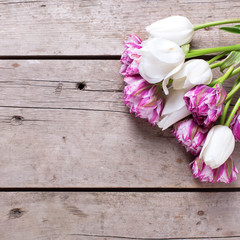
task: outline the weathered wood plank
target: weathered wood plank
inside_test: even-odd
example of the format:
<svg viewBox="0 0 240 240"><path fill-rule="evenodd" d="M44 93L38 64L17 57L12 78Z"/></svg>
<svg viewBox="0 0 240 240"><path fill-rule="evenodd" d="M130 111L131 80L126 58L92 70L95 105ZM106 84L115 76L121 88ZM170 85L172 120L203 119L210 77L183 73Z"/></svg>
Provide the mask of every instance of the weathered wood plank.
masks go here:
<svg viewBox="0 0 240 240"><path fill-rule="evenodd" d="M107 0L83 1L65 0L60 2L57 0L44 0L40 1L32 0L25 1L11 0L0 1L0 30L1 28L0 51L1 55L119 55L122 51L122 42L129 34L134 33L138 34L144 39L148 38L144 28L156 20L173 15L183 15L187 17L195 24L229 18L239 18L240 5L239 0L226 1L216 0L198 0L194 1L190 0L181 0L177 1L171 0L153 1L125 0L121 1ZM239 36L235 34L231 34L220 31L216 28L211 28L207 30L202 30L196 34L193 43L193 47L197 48L233 44L239 43Z"/></svg>
<svg viewBox="0 0 240 240"><path fill-rule="evenodd" d="M213 185L199 184L198 181L193 181L188 165L193 158L190 154L186 154L184 148L178 145L175 139L171 136L170 131L163 132L157 127L152 127L147 123L130 115L121 98L122 94L123 82L121 77L118 73L119 61L43 61L0 61L0 130L1 134L0 143L0 187L154 187L230 187L225 185ZM86 89L82 91L76 88L76 84L83 81L86 83ZM234 156L239 167L238 157L240 150L240 146L237 144ZM240 187L240 180L229 186L234 187Z"/></svg>
<svg viewBox="0 0 240 240"><path fill-rule="evenodd" d="M240 217L240 193L236 192L216 193L205 193L201 192L189 193L89 193L71 193L67 192L61 193L23 193L0 193L0 201L1 205L0 212L0 235L1 239L15 239L37 240L53 239L63 240L115 239L149 239L199 239L197 238L218 239L224 237L234 239L239 239L240 235L239 225Z"/></svg>

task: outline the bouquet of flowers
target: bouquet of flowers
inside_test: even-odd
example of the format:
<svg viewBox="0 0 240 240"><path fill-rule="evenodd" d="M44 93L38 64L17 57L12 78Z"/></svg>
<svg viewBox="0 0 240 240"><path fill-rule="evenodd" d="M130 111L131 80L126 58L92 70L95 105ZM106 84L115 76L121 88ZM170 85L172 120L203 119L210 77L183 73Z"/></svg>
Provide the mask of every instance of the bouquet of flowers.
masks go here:
<svg viewBox="0 0 240 240"><path fill-rule="evenodd" d="M194 178L198 178L203 182L219 182L230 183L237 178L238 171L231 156L235 146L235 141L240 141L240 96L230 112L229 111L233 96L240 89L240 44L229 46L200 49L191 49L190 44L195 31L207 27L231 23L240 23L240 19L226 20L207 23L193 26L187 18L182 16L173 16L160 20L145 28L150 36L147 40L143 41L137 36L133 34L124 43L125 50L121 57L121 67L120 72L124 77L125 86L123 99L126 105L135 116L145 119L152 125L157 125L163 130L173 126L172 132L179 143L196 157L190 165ZM231 90L227 93L222 84L228 79L239 73ZM240 34L240 25L222 27L219 29L234 33ZM213 68L221 68L222 76L213 81ZM216 53L208 62L205 55ZM199 56L205 56L204 60Z"/></svg>

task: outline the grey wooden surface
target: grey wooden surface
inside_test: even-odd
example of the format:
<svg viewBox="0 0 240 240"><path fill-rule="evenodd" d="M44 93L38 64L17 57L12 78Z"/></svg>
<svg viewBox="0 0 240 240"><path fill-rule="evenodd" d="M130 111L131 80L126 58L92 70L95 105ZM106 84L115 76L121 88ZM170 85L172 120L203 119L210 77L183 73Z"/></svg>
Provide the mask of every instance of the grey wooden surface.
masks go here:
<svg viewBox="0 0 240 240"><path fill-rule="evenodd" d="M124 105L122 100L123 80L119 73L120 64L119 59L123 48L122 43L130 33L139 34L144 40L147 36L144 29L149 24L159 19L172 15L185 15L195 24L227 18L239 18L240 0L233 1L205 0L152 1L136 0L124 1L100 0L30 1L0 1L0 173L0 239L16 240L64 240L96 239L105 240L128 239L204 239L240 239L239 224L239 199L240 179L230 185L218 184L203 184L193 179L188 164L194 159L176 141L169 130L162 132L159 128L150 126L143 120L135 118ZM192 46L196 48L229 45L239 43L239 36L219 31L216 27L199 31L195 36ZM240 147L238 143L233 156L240 171L239 155ZM80 91L79 84L85 87ZM229 90L229 83L224 86ZM215 78L220 74L215 72Z"/></svg>

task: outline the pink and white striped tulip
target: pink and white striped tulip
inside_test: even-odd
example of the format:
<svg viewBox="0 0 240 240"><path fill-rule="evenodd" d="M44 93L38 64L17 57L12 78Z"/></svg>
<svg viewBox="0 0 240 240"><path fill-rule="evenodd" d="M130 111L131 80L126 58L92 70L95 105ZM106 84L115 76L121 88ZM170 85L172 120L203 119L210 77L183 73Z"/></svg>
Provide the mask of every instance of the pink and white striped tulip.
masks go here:
<svg viewBox="0 0 240 240"><path fill-rule="evenodd" d="M131 35L130 35L128 40L124 42L125 51L123 53L120 60L122 64L120 71L120 73L124 76L129 76L134 75L139 73L139 71L140 55L136 53L138 49L142 48L141 46L142 40L137 36L133 34Z"/></svg>
<svg viewBox="0 0 240 240"><path fill-rule="evenodd" d="M204 143L207 136L208 129L204 128L202 128L195 123L193 119L187 119L178 122L174 124L173 130L172 132L173 134L181 145L185 147L187 152L190 152L195 156L199 154L202 148Z"/></svg>
<svg viewBox="0 0 240 240"><path fill-rule="evenodd" d="M186 93L183 98L186 103L187 108L192 114L194 119L197 123L197 124L207 128L213 124L218 118L222 113L223 109L223 104L226 98L227 94L223 87L222 86L217 84L216 88L212 88L205 85L199 85L193 88Z"/></svg>
<svg viewBox="0 0 240 240"><path fill-rule="evenodd" d="M126 77L125 76L124 80L127 84L124 89L124 94L123 99L126 105L130 108L130 112L132 113L134 112L136 117L146 119L152 124L150 125L155 125L159 121L163 108L162 91L160 86L150 84L146 81L139 75L132 76Z"/></svg>
<svg viewBox="0 0 240 240"><path fill-rule="evenodd" d="M192 170L193 176L195 178L199 178L201 182L209 182L214 183L218 182L229 183L236 180L237 178L238 171L231 157L224 163L222 165L215 169L213 169L205 164L203 160L203 159L197 157L190 165Z"/></svg>
<svg viewBox="0 0 240 240"><path fill-rule="evenodd" d="M146 29L150 34L153 37L158 37L167 39L176 43L179 45L187 44L188 43L192 40L194 33L194 27L191 23L186 17L180 16L172 16L161 20L159 20L151 24L150 26L146 27Z"/></svg>
<svg viewBox="0 0 240 240"><path fill-rule="evenodd" d="M236 141L240 142L240 108L239 108L231 122L229 126L232 131Z"/></svg>

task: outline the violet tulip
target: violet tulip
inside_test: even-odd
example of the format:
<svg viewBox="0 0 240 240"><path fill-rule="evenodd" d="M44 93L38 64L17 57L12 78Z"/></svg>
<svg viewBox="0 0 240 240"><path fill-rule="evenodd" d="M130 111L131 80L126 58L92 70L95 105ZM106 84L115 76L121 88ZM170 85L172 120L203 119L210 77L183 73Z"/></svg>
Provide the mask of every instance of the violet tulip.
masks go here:
<svg viewBox="0 0 240 240"><path fill-rule="evenodd" d="M240 107L237 112L235 114L229 126L229 127L232 131L236 141L240 142Z"/></svg>
<svg viewBox="0 0 240 240"><path fill-rule="evenodd" d="M199 154L202 148L204 143L207 136L208 129L204 128L202 128L195 123L193 119L187 119L178 122L174 124L173 130L172 132L173 134L181 145L185 147L187 152L190 152L195 156Z"/></svg>
<svg viewBox="0 0 240 240"><path fill-rule="evenodd" d="M123 53L121 57L121 61L122 65L120 71L120 73L124 76L129 76L134 75L139 73L139 69L138 69L140 61L140 56L141 55L137 54L137 50L141 48L141 46L142 40L137 36L133 34L131 35L130 35L128 40L124 42L125 51Z"/></svg>
<svg viewBox="0 0 240 240"><path fill-rule="evenodd" d="M222 165L215 169L213 169L205 164L203 160L203 159L197 157L190 165L192 169L193 177L195 178L199 178L201 182L209 182L213 183L218 182L231 183L231 182L236 180L237 178L238 171L231 157L224 163Z"/></svg>
<svg viewBox="0 0 240 240"><path fill-rule="evenodd" d="M153 126L159 121L163 108L162 91L160 86L150 84L146 81L139 75L134 76L125 77L124 80L128 85L124 87L124 94L123 99L126 105L130 108L130 112L132 113L134 112L136 117L141 117L139 118L147 119Z"/></svg>
<svg viewBox="0 0 240 240"><path fill-rule="evenodd" d="M199 85L193 88L186 93L183 98L186 103L187 108L192 114L194 119L197 123L197 124L207 128L213 124L218 118L222 113L223 109L223 104L226 98L227 94L223 87L222 86L217 84L216 88L212 88L205 85Z"/></svg>

